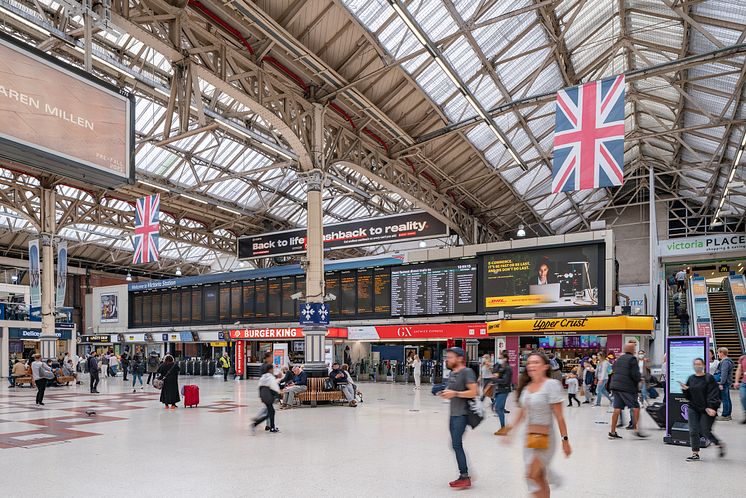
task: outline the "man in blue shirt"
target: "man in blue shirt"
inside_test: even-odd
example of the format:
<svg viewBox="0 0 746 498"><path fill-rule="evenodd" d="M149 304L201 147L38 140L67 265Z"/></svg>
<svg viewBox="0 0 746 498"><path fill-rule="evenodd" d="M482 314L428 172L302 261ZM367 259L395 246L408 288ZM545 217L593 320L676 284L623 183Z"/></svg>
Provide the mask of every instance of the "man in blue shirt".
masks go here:
<svg viewBox="0 0 746 498"><path fill-rule="evenodd" d="M291 407L294 403L296 395L303 392L307 391L307 374L300 366L296 366L292 369L294 376L292 380L285 389L283 395L283 407L286 408Z"/></svg>

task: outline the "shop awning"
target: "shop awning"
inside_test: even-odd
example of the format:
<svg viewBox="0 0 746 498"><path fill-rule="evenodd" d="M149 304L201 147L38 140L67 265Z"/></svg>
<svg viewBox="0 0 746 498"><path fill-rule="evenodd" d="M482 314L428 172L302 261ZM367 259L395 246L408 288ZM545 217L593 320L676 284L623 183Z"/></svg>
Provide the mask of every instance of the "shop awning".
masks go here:
<svg viewBox="0 0 746 498"><path fill-rule="evenodd" d="M637 316L621 315L619 316L568 318L507 319L500 320L487 323L487 330L489 335L520 334L568 333L589 332L623 332L630 331L650 333L654 328L654 318L650 316Z"/></svg>

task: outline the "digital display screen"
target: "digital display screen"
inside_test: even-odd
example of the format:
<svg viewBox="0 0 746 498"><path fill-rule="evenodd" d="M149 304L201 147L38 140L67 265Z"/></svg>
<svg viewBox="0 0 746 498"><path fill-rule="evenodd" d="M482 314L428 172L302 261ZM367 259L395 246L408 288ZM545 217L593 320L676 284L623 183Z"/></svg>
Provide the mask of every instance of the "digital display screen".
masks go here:
<svg viewBox="0 0 746 498"><path fill-rule="evenodd" d="M203 289L204 299L204 315L203 319L208 322L217 320L218 316L218 289L214 286L207 286Z"/></svg>
<svg viewBox="0 0 746 498"><path fill-rule="evenodd" d="M564 342L564 337L562 336L556 336L555 339L555 343L554 347L557 348L561 348L565 347Z"/></svg>
<svg viewBox="0 0 746 498"><path fill-rule="evenodd" d="M540 338L539 339L539 348L542 348L547 349L550 347L549 344L549 338L547 337L542 337Z"/></svg>
<svg viewBox="0 0 746 498"><path fill-rule="evenodd" d="M242 297L241 294L242 288L240 282L235 282L231 284L231 319L239 319L242 317L241 302Z"/></svg>
<svg viewBox="0 0 746 498"><path fill-rule="evenodd" d="M295 302L291 297L295 292L295 277L291 276L287 276L281 278L282 296L282 318L293 318L294 314L295 314L294 309L296 306Z"/></svg>
<svg viewBox="0 0 746 498"><path fill-rule="evenodd" d="M267 281L263 279L255 280L255 316L258 318L265 318L267 315Z"/></svg>
<svg viewBox="0 0 746 498"><path fill-rule="evenodd" d="M147 293L143 295L142 318L144 324L152 324L152 299L151 294Z"/></svg>
<svg viewBox="0 0 746 498"><path fill-rule="evenodd" d="M221 284L220 288L219 305L219 316L221 321L224 321L230 319L230 284Z"/></svg>
<svg viewBox="0 0 746 498"><path fill-rule="evenodd" d="M698 338L683 340L669 339L668 363L669 373L669 389L672 394L684 394L680 384L685 384L690 376L694 374L693 365L694 358L706 358L706 349L705 338Z"/></svg>
<svg viewBox="0 0 746 498"><path fill-rule="evenodd" d="M170 295L171 305L171 323L179 323L181 320L181 293L179 288L174 289Z"/></svg>
<svg viewBox="0 0 746 498"><path fill-rule="evenodd" d="M281 316L282 302L282 297L281 282L279 278L274 277L268 279L267 284L268 289L267 306L267 317L274 318Z"/></svg>
<svg viewBox="0 0 746 498"><path fill-rule="evenodd" d="M154 293L149 295L152 302L152 325L159 325L161 322L161 297L160 293Z"/></svg>
<svg viewBox="0 0 746 498"><path fill-rule="evenodd" d="M340 301L340 307L339 314L342 316L354 316L356 313L356 272L353 270L340 271L340 296L337 297Z"/></svg>
<svg viewBox="0 0 746 498"><path fill-rule="evenodd" d="M202 288L196 287L191 288L191 320L193 323L202 322Z"/></svg>
<svg viewBox="0 0 746 498"><path fill-rule="evenodd" d="M171 292L167 291L161 293L161 324L166 325L170 323L171 313Z"/></svg>
<svg viewBox="0 0 746 498"><path fill-rule="evenodd" d="M599 343L598 336L589 336L589 347L593 349L597 349L599 347Z"/></svg>
<svg viewBox="0 0 746 498"><path fill-rule="evenodd" d="M603 309L605 292L605 243L593 242L578 245L505 251L483 255L481 275L483 284L482 289L481 303L486 312L520 308L533 309Z"/></svg>
<svg viewBox="0 0 746 498"><path fill-rule="evenodd" d="M413 316L455 314L471 314L476 312L477 278L477 261L451 261L420 264L391 269L391 316Z"/></svg>
<svg viewBox="0 0 746 498"><path fill-rule="evenodd" d="M244 318L253 318L255 313L255 309L254 302L255 294L254 281L248 281L243 283L242 292L242 298L243 308L242 313Z"/></svg>
<svg viewBox="0 0 746 498"><path fill-rule="evenodd" d="M589 348L590 346L590 336L586 335L582 335L584 336L580 336L580 347L583 348Z"/></svg>
<svg viewBox="0 0 746 498"><path fill-rule="evenodd" d="M138 293L134 295L134 302L132 316L132 320L135 325L142 325L143 321L142 306L143 308L143 295Z"/></svg>
<svg viewBox="0 0 746 498"><path fill-rule="evenodd" d="M339 283L339 273L325 273L325 285L326 293L334 295L337 299L327 302L329 308L331 317L338 317L340 313L340 305L341 299Z"/></svg>
<svg viewBox="0 0 746 498"><path fill-rule="evenodd" d="M580 338L577 336L569 336L564 339L566 349L567 348L579 348L580 346Z"/></svg>
<svg viewBox="0 0 746 498"><path fill-rule="evenodd" d="M389 268L374 268L374 310L376 315L390 315L391 311L391 276Z"/></svg>
<svg viewBox="0 0 746 498"><path fill-rule="evenodd" d="M359 270L357 274L357 313L361 315L370 314L374 313L374 307L373 270Z"/></svg>

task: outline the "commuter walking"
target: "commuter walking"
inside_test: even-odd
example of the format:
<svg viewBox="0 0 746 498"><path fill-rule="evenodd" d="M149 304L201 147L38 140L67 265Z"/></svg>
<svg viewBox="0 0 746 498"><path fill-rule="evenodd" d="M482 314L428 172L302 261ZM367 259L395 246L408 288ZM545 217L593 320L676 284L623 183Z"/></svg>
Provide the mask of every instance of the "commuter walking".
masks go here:
<svg viewBox="0 0 746 498"><path fill-rule="evenodd" d="M101 368L105 370L104 373L107 378L110 376L110 371L109 367L110 361L110 352L108 351L102 355L101 362Z"/></svg>
<svg viewBox="0 0 746 498"><path fill-rule="evenodd" d="M123 377L123 382L127 382L128 380L127 376L129 372L130 368L130 360L128 351L124 351L126 352L122 353L120 362L122 367Z"/></svg>
<svg viewBox="0 0 746 498"><path fill-rule="evenodd" d="M152 352L148 355L146 368L147 368L148 377L146 383L150 384L152 379L155 378L159 368L160 362L159 354L155 351L150 351Z"/></svg>
<svg viewBox="0 0 746 498"><path fill-rule="evenodd" d="M639 387L640 397L643 404L647 404L648 394L648 380L650 377L649 361L646 357L644 350L640 349L637 354L638 362L638 366L640 371L641 377L640 385Z"/></svg>
<svg viewBox="0 0 746 498"><path fill-rule="evenodd" d="M550 497L550 485L558 483L558 478L551 468L550 463L556 448L556 438L552 424L555 420L562 440L562 449L567 458L572 453L562 407L564 399L562 386L560 382L550 377L550 361L542 352L533 352L527 357L526 370L521 376L517 390L517 394L520 408L513 423L508 428L509 433L525 419L527 423L526 440L524 446L524 461L529 492L536 497Z"/></svg>
<svg viewBox="0 0 746 498"><path fill-rule="evenodd" d="M169 354L164 358L164 362L158 369L156 373L158 378L162 382L160 402L164 404L164 408L169 409L176 409L176 405L180 400L179 388L178 383L179 367L174 360L173 356Z"/></svg>
<svg viewBox="0 0 746 498"><path fill-rule="evenodd" d="M718 420L724 421L728 421L732 420L731 416L732 412L732 403L730 395L730 388L732 381L735 368L734 362L728 356L728 348L722 347L718 349L718 356L720 361L717 372L714 376L719 386L722 404L722 412Z"/></svg>
<svg viewBox="0 0 746 498"><path fill-rule="evenodd" d="M610 386L614 394L613 399L612 430L608 435L609 439L621 439L616 430L619 419L623 410L627 407L632 411L632 419L629 425L634 428L638 437L642 438L648 437L639 430L639 413L640 405L638 399L638 389L641 378L638 362L634 355L636 344L629 341L624 347L624 354L614 363L614 371Z"/></svg>
<svg viewBox="0 0 746 498"><path fill-rule="evenodd" d="M509 356L507 351L502 351L493 369L493 408L500 422L500 429L494 434L501 435L506 425L505 415L506 413L505 406L512 387L512 368L509 362Z"/></svg>
<svg viewBox="0 0 746 498"><path fill-rule="evenodd" d="M579 407L581 403L577 396L579 389L579 385L577 377L573 374L569 374L569 375L566 381L568 389L567 391L568 395L568 407L573 407L572 402L575 401Z"/></svg>
<svg viewBox="0 0 746 498"><path fill-rule="evenodd" d="M689 330L690 316L687 310L687 306L683 306L680 311L678 316L680 323L680 335L689 335Z"/></svg>
<svg viewBox="0 0 746 498"><path fill-rule="evenodd" d="M492 389L493 367L490 356L486 353L482 358L480 363L479 376L478 380L482 395L481 396L482 401L486 397L493 397Z"/></svg>
<svg viewBox="0 0 746 498"><path fill-rule="evenodd" d="M736 374L734 387L739 391L739 395L744 414L744 417L740 424L746 424L746 355L742 355L739 359Z"/></svg>
<svg viewBox="0 0 746 498"><path fill-rule="evenodd" d="M453 449L455 453L459 471L459 478L449 483L450 487L457 488L467 488L471 486L471 481L468 471L467 461L463 446L463 436L468 424L469 401L474 399L478 394L477 380L474 371L466 366L465 353L462 348L455 347L447 349L446 366L451 372L445 389L438 394L444 398L450 400L450 410L449 429Z"/></svg>
<svg viewBox="0 0 746 498"><path fill-rule="evenodd" d="M86 365L89 373L90 385L90 393L98 393L97 388L100 380L99 376L100 372L100 369L98 361L98 353L94 350L89 356L86 362Z"/></svg>
<svg viewBox="0 0 746 498"><path fill-rule="evenodd" d="M43 400L47 383L50 380L54 379L55 377L50 366L46 363L41 361L41 355L36 353L33 357L34 361L32 364L32 376L37 388L36 405L44 406Z"/></svg>
<svg viewBox="0 0 746 498"><path fill-rule="evenodd" d="M718 409L721 402L719 388L714 376L705 372L705 363L703 359L698 358L693 361L694 374L690 376L685 384L680 384L686 398L689 402L688 407L688 420L692 453L686 460L692 462L699 461L700 439L703 436L716 445L719 449L719 457L725 457L725 444L716 437L711 431Z"/></svg>
<svg viewBox="0 0 746 498"><path fill-rule="evenodd" d="M609 374L611 370L611 364L609 360L614 357L609 354L606 358L602 359L595 371L597 384L596 391L596 397L595 406L600 406L602 397L606 397L611 404L613 400L606 388L609 377Z"/></svg>
<svg viewBox="0 0 746 498"><path fill-rule="evenodd" d="M132 392L135 393L136 391L136 385L139 380L141 390L144 389L142 377L145 369L144 364L142 358L139 354L135 354L131 362L130 363L131 367L132 381Z"/></svg>
<svg viewBox="0 0 746 498"><path fill-rule="evenodd" d="M595 380L595 368L591 365L590 361L586 361L584 371L584 378L583 380L585 392L585 400L582 404L590 404L593 400L596 391Z"/></svg>
<svg viewBox="0 0 746 498"><path fill-rule="evenodd" d="M415 354L412 359L413 374L415 387L413 388L416 390L421 390L421 367L422 363L418 355L419 354Z"/></svg>
<svg viewBox="0 0 746 498"><path fill-rule="evenodd" d="M118 372L119 360L116 354L112 352L110 352L109 357L109 373L111 377L116 377Z"/></svg>
<svg viewBox="0 0 746 498"><path fill-rule="evenodd" d="M714 376L718 370L719 364L720 362L714 350L710 348L709 353L710 357L709 358L709 372Z"/></svg>
<svg viewBox="0 0 746 498"><path fill-rule="evenodd" d="M276 433L280 432L275 423L275 416L274 401L281 391L276 377L274 373L273 365L265 363L261 367L262 374L259 380L259 397L265 407L263 411L253 419L251 427L251 434L255 434L257 426L266 420L267 424L265 430L271 433Z"/></svg>
<svg viewBox="0 0 746 498"><path fill-rule="evenodd" d="M684 292L686 289L686 279L687 275L686 271L682 269L678 272L677 272L675 277L677 286L677 291Z"/></svg>
<svg viewBox="0 0 746 498"><path fill-rule="evenodd" d="M231 363L229 355L227 352L224 352L219 361L221 368L223 371L224 382L227 382L228 375L230 371Z"/></svg>

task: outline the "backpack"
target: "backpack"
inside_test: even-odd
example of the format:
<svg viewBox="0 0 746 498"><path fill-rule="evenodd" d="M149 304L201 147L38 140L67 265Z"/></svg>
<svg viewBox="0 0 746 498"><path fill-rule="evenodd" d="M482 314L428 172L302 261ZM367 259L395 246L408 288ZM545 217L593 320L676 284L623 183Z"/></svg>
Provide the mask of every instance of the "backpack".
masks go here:
<svg viewBox="0 0 746 498"><path fill-rule="evenodd" d="M553 370L559 370L559 365L556 359L555 358L551 358L553 359L550 359L550 369Z"/></svg>
<svg viewBox="0 0 746 498"><path fill-rule="evenodd" d="M151 355L148 359L148 366L153 367L157 367L159 362L159 360L155 355Z"/></svg>

